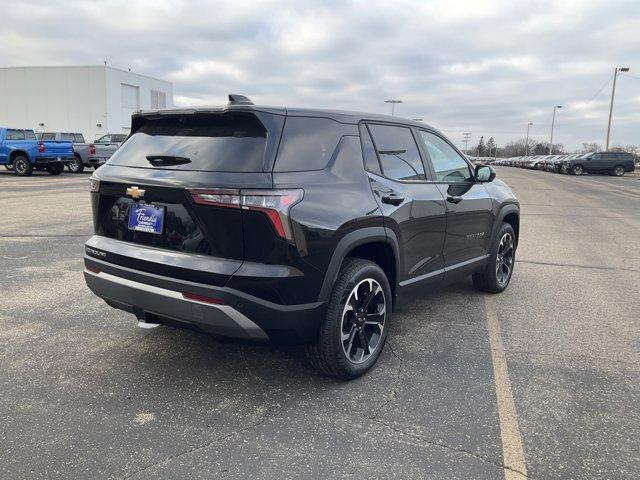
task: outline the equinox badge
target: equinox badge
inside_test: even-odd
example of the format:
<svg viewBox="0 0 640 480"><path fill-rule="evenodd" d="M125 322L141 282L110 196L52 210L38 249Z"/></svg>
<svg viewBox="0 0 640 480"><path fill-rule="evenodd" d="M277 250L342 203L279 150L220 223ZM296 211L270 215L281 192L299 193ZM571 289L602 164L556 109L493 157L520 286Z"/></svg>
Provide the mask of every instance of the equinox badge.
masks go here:
<svg viewBox="0 0 640 480"><path fill-rule="evenodd" d="M140 188L136 186L132 186L126 189L126 195L130 196L134 199L139 199L143 197L145 193L145 190Z"/></svg>

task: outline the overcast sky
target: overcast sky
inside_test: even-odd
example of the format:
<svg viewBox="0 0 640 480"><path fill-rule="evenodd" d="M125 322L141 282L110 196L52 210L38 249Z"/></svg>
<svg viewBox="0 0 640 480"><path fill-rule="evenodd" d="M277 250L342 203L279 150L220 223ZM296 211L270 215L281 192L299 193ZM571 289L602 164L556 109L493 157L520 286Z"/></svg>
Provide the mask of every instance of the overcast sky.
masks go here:
<svg viewBox="0 0 640 480"><path fill-rule="evenodd" d="M612 144L640 144L640 0L542 1L353 1L177 2L153 0L44 2L12 0L2 8L0 66L101 64L104 59L113 66L173 81L175 105L225 104L227 92L244 94L264 105L303 106L390 112L383 99L403 99L395 113L410 118L422 118L460 143L463 131L472 132L474 144L481 135L494 137L499 145L525 136L527 121L533 121L532 138L548 141L553 105L563 105L556 122L555 140L573 149L583 142L604 143L614 66L630 66L630 74L618 77L612 136Z"/></svg>

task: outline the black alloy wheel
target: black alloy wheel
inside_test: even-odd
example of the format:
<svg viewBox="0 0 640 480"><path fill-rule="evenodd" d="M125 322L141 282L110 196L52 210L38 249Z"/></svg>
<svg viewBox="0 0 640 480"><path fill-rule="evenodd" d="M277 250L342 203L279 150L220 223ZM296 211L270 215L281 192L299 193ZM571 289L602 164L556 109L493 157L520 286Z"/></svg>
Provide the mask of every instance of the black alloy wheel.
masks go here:
<svg viewBox="0 0 640 480"><path fill-rule="evenodd" d="M349 361L356 364L361 364L370 358L380 346L385 326L386 308L386 301L383 289L377 281L371 278L366 278L358 283L352 290L348 297L342 314L341 337L343 352Z"/></svg>
<svg viewBox="0 0 640 480"><path fill-rule="evenodd" d="M505 285L508 281L511 275L514 259L514 245L513 238L510 232L505 232L502 237L498 246L498 250L496 258L496 278L499 285Z"/></svg>

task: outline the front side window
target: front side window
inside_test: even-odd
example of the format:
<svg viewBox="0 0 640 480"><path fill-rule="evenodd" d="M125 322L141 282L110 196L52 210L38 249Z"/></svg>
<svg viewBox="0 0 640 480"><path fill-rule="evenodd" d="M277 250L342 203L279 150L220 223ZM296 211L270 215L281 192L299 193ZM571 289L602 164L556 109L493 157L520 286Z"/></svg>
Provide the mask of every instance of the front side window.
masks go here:
<svg viewBox="0 0 640 480"><path fill-rule="evenodd" d="M420 181L426 180L426 176L418 149L410 129L405 127L371 124L369 127L381 165L383 174L388 178L403 181L409 180Z"/></svg>
<svg viewBox="0 0 640 480"><path fill-rule="evenodd" d="M360 127L360 132L362 144L362 152L364 160L365 169L369 172L374 173L380 175L381 173L380 167L375 149L366 125L362 124Z"/></svg>
<svg viewBox="0 0 640 480"><path fill-rule="evenodd" d="M96 143L107 143L111 142L111 135L104 135L97 140Z"/></svg>
<svg viewBox="0 0 640 480"><path fill-rule="evenodd" d="M472 179L471 171L467 162L444 140L438 136L425 131L420 131L420 136L424 144L433 165L437 181L446 182L466 182Z"/></svg>

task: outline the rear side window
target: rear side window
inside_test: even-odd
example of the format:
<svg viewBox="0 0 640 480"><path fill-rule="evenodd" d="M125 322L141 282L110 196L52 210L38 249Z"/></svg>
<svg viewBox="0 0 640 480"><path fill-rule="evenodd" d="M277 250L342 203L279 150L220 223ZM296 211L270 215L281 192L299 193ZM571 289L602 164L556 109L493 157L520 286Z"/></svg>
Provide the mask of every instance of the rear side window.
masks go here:
<svg viewBox="0 0 640 480"><path fill-rule="evenodd" d="M340 139L344 133L344 127L336 121L326 118L298 117L287 117L276 161L274 170L278 172L321 170L326 167L333 154Z"/></svg>
<svg viewBox="0 0 640 480"><path fill-rule="evenodd" d="M76 143L83 143L85 142L84 138L82 134L76 134L78 133L74 134L73 135L73 141Z"/></svg>
<svg viewBox="0 0 640 480"><path fill-rule="evenodd" d="M61 133L60 138L61 141L66 141L73 142L74 138L73 134L67 133Z"/></svg>
<svg viewBox="0 0 640 480"><path fill-rule="evenodd" d="M34 131L32 130L25 130L24 133L25 139L28 140L36 140L36 136Z"/></svg>
<svg viewBox="0 0 640 480"><path fill-rule="evenodd" d="M8 130L6 134L6 140L25 140L25 132L21 130Z"/></svg>
<svg viewBox="0 0 640 480"><path fill-rule="evenodd" d="M243 113L226 113L221 114L181 115L160 116L146 121L111 157L109 164L148 168L168 168L182 170L232 172L262 172L266 142L266 130L255 115Z"/></svg>
<svg viewBox="0 0 640 480"><path fill-rule="evenodd" d="M123 142L126 138L126 135L122 134L114 134L116 135L112 135L111 140L113 142L119 143Z"/></svg>
<svg viewBox="0 0 640 480"><path fill-rule="evenodd" d="M419 152L412 133L409 128L392 126L371 124L369 127L381 165L383 174L389 178L397 180L426 180L426 176Z"/></svg>

